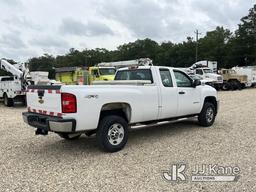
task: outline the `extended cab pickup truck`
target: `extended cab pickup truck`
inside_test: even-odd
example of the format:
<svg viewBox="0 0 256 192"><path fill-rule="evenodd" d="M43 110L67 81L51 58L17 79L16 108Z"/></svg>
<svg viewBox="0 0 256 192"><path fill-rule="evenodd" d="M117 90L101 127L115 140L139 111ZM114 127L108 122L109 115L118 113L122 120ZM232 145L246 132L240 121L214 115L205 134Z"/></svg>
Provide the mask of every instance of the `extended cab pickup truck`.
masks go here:
<svg viewBox="0 0 256 192"><path fill-rule="evenodd" d="M125 68L119 69L116 73L114 81L99 82L95 85L89 86L82 85L46 86L30 86L27 91L27 98L28 112L23 112L23 118L25 122L31 126L36 128L36 134L41 134L46 135L49 131L54 132L64 139L77 139L82 134L90 135L96 133L96 137L99 145L103 150L110 152L114 152L122 149L126 144L128 137L128 127L139 124L144 125L165 121L174 120L189 117L198 117L199 124L206 127L210 126L214 123L218 108L218 104L217 93L215 89L207 85L201 85L199 80L192 80L187 74L180 70L168 67L148 66L138 66L140 67Z"/></svg>

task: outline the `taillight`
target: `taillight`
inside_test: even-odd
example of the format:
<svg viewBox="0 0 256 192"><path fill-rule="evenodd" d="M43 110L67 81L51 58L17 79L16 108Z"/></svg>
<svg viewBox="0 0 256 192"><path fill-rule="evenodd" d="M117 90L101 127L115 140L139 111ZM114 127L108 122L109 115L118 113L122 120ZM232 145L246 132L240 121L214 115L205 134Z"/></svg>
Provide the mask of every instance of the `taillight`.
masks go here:
<svg viewBox="0 0 256 192"><path fill-rule="evenodd" d="M68 93L61 93L61 97L62 109L62 113L76 113L77 111L77 107L76 96L72 94Z"/></svg>

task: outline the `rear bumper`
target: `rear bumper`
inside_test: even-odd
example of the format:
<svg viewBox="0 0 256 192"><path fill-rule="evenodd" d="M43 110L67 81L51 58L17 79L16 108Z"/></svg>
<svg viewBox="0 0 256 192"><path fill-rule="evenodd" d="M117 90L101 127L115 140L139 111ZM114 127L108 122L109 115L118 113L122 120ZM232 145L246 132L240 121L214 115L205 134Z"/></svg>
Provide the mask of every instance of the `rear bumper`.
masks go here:
<svg viewBox="0 0 256 192"><path fill-rule="evenodd" d="M50 116L33 113L27 112L22 113L22 114L24 122L33 127L45 130L46 131L50 131L60 133L71 133L76 132L76 120L74 119L64 119L57 117L52 117Z"/></svg>

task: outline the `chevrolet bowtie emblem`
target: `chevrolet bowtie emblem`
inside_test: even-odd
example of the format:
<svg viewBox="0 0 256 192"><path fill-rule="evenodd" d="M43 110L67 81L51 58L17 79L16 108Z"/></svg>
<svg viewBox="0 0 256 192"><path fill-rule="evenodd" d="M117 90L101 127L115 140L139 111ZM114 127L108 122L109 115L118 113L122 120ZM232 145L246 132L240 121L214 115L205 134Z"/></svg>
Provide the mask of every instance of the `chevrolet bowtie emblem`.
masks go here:
<svg viewBox="0 0 256 192"><path fill-rule="evenodd" d="M44 101L43 99L39 99L38 101L41 105L42 103L43 105Z"/></svg>

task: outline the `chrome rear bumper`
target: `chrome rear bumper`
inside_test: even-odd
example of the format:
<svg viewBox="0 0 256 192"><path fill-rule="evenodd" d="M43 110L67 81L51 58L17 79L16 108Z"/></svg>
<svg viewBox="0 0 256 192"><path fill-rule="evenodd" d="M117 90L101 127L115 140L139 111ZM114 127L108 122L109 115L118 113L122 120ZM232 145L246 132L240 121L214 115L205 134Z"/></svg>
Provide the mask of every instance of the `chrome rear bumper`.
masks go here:
<svg viewBox="0 0 256 192"><path fill-rule="evenodd" d="M60 133L74 133L76 130L76 120L74 119L63 119L59 117L53 117L45 115L38 114L36 113L24 112L23 114L22 112L24 122L33 127L45 130L46 131L50 131Z"/></svg>

